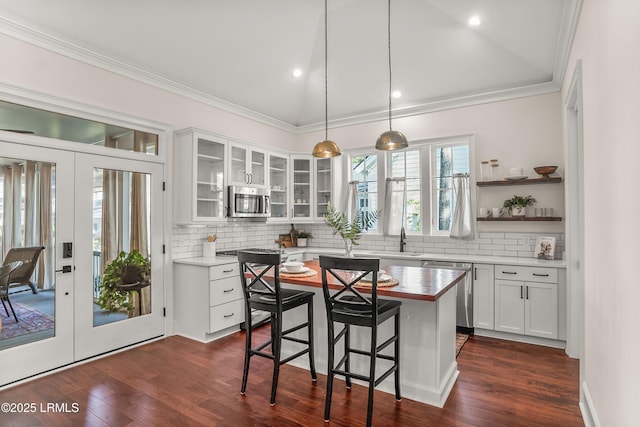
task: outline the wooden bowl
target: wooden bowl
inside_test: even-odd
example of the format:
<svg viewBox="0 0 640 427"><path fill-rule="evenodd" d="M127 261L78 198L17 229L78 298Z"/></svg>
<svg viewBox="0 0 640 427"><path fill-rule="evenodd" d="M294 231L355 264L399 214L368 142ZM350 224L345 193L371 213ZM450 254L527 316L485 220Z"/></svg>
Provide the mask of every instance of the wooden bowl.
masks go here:
<svg viewBox="0 0 640 427"><path fill-rule="evenodd" d="M539 167L534 167L534 171L538 174L543 176L545 178L549 178L549 175L553 173L557 170L557 166L541 166Z"/></svg>

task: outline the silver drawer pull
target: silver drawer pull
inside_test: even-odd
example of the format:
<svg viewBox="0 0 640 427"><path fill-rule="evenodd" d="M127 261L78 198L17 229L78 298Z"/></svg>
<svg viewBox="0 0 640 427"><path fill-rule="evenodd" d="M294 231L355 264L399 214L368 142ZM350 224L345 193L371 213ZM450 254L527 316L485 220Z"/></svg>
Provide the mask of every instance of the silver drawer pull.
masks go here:
<svg viewBox="0 0 640 427"><path fill-rule="evenodd" d="M504 274L516 275L518 273L516 272L502 271L503 275Z"/></svg>
<svg viewBox="0 0 640 427"><path fill-rule="evenodd" d="M549 277L549 274L543 274L533 273L533 276L544 277Z"/></svg>
<svg viewBox="0 0 640 427"><path fill-rule="evenodd" d="M223 270L223 273L230 273L234 271L235 270L232 269L228 270Z"/></svg>
<svg viewBox="0 0 640 427"><path fill-rule="evenodd" d="M235 289L234 288L230 288L232 289L224 290L222 291L225 293L231 292Z"/></svg>
<svg viewBox="0 0 640 427"><path fill-rule="evenodd" d="M233 316L234 316L235 313L232 313L228 315L224 315L224 318L229 318Z"/></svg>

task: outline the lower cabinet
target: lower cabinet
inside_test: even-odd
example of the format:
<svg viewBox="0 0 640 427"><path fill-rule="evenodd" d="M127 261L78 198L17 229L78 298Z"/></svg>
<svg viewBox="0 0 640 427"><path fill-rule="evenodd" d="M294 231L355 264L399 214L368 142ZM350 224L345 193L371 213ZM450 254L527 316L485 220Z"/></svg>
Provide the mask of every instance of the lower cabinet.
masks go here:
<svg viewBox="0 0 640 427"><path fill-rule="evenodd" d="M244 322L244 301L239 276L239 265L234 259L228 263L212 265L174 264L174 283L176 315L175 322L176 333L204 342L210 341L238 329L240 323Z"/></svg>
<svg viewBox="0 0 640 427"><path fill-rule="evenodd" d="M474 327L493 330L494 328L494 264L473 264L473 269L472 273L473 285Z"/></svg>
<svg viewBox="0 0 640 427"><path fill-rule="evenodd" d="M495 314L494 329L498 331L554 339L558 339L558 289L557 270L552 268L546 268L500 265L495 265L495 284L494 289L495 295L494 310Z"/></svg>

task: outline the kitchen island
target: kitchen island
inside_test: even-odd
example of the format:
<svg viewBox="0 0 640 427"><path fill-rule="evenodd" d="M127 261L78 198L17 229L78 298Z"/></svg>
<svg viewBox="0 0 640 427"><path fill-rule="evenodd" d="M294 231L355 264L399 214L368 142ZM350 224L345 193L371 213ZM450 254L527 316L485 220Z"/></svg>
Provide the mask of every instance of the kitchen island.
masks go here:
<svg viewBox="0 0 640 427"><path fill-rule="evenodd" d="M464 278L466 272L449 269L383 265L382 269L398 281L398 285L378 288L379 297L402 300L401 315L401 351L400 364L402 396L411 399L439 407L443 406L458 375L455 357L456 325L456 310L455 285ZM307 261L304 265L317 274L310 276L281 274L281 282L288 288L301 289L314 292L314 332L316 369L325 375L327 371L327 326L320 267L318 261ZM284 330L306 319L306 308L300 307L285 313L283 320ZM352 326L352 346L364 349L369 347L368 333ZM354 355L351 363L353 372L367 373L369 358ZM393 322L385 322L378 328L379 343L392 335ZM295 353L300 349L299 344L284 340L281 354L286 357ZM394 394L393 375L381 383L377 389ZM299 358L289 363L308 369L308 359ZM378 365L382 371L388 362L379 360ZM330 287L337 288L335 279L331 278ZM336 360L343 356L338 345ZM359 288L364 293L370 292L370 288ZM305 336L305 331L298 331L301 337ZM339 382L334 385L335 391L340 387Z"/></svg>

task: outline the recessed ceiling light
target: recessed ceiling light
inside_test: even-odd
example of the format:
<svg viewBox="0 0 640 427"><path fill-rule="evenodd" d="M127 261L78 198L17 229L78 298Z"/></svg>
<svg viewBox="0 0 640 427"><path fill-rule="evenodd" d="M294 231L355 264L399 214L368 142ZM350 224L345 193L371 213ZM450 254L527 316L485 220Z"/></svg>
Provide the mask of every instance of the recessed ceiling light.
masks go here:
<svg viewBox="0 0 640 427"><path fill-rule="evenodd" d="M302 76L303 72L301 69L297 68L295 69L294 69L292 73L294 77L298 78Z"/></svg>
<svg viewBox="0 0 640 427"><path fill-rule="evenodd" d="M398 90L394 90L392 94L393 98L400 98L402 96L402 92Z"/></svg>
<svg viewBox="0 0 640 427"><path fill-rule="evenodd" d="M473 15L475 16L470 17L468 21L468 25L472 27L476 27L480 25L481 24L481 20L479 16L477 15Z"/></svg>

